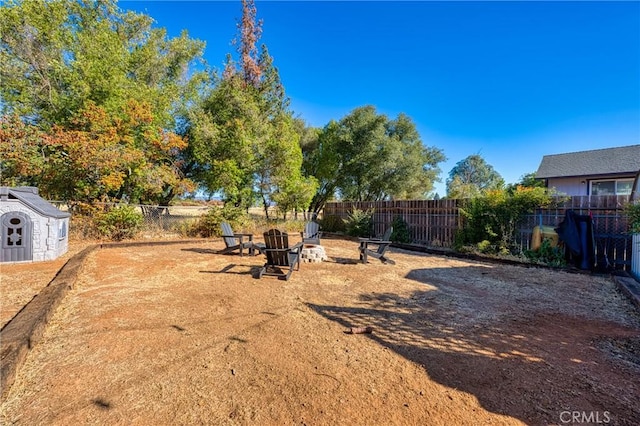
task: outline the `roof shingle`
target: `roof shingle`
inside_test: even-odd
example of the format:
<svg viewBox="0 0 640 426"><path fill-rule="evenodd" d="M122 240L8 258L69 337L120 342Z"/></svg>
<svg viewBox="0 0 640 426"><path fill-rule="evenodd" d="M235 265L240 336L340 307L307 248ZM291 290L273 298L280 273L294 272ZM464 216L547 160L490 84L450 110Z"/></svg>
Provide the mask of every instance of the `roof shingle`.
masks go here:
<svg viewBox="0 0 640 426"><path fill-rule="evenodd" d="M576 177L581 176L606 175L628 173L637 173L640 169L640 145L630 145L632 146L619 147L543 156L541 163L536 174L536 178Z"/></svg>

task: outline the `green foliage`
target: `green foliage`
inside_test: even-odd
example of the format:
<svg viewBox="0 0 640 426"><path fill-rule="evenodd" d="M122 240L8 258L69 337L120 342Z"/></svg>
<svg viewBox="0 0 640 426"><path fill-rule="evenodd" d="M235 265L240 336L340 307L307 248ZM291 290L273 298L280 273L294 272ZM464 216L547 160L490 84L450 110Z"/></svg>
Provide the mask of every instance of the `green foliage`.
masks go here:
<svg viewBox="0 0 640 426"><path fill-rule="evenodd" d="M555 267L562 267L566 265L564 250L557 246L553 247L549 239L543 239L538 250L528 250L524 252L525 257L535 263L539 263Z"/></svg>
<svg viewBox="0 0 640 426"><path fill-rule="evenodd" d="M16 116L10 116L0 117L0 185L5 186L38 186L39 178L46 169L47 163L41 152L44 145L45 135L36 126L27 125Z"/></svg>
<svg viewBox="0 0 640 426"><path fill-rule="evenodd" d="M345 222L340 216L334 215L327 215L320 219L318 221L322 230L328 232L346 232L346 227Z"/></svg>
<svg viewBox="0 0 640 426"><path fill-rule="evenodd" d="M190 144L186 157L189 163L190 175L210 193L221 193L226 201L247 208L259 199L269 220L269 208L275 202L285 218L288 211L306 209L316 188L316 180L301 173L302 155L299 143L299 136L280 77L266 46L256 47L261 33L261 22L256 20L256 9L253 0L242 1L242 18L238 24L238 36L235 41L239 56L237 63L228 54L225 68L214 89L206 95L200 105L190 115Z"/></svg>
<svg viewBox="0 0 640 426"><path fill-rule="evenodd" d="M625 212L627 215L629 221L630 233L640 233L640 203L630 204L625 205Z"/></svg>
<svg viewBox="0 0 640 426"><path fill-rule="evenodd" d="M286 220L286 213L294 209L303 210L307 208L316 188L316 181L312 178L304 178L301 172L302 154L298 141L299 137L294 127L294 123L289 114L281 113L271 120L269 136L265 143L256 148L258 160L255 175L259 181L257 187L267 218L268 218L268 208L274 201Z"/></svg>
<svg viewBox="0 0 640 426"><path fill-rule="evenodd" d="M510 192L514 191L519 187L535 187L544 188L545 186L544 180L538 179L535 178L536 174L535 172L533 172L522 175L519 182L515 184L509 184L506 189Z"/></svg>
<svg viewBox="0 0 640 426"><path fill-rule="evenodd" d="M264 142L266 131L257 118L260 114L258 105L250 88L246 88L238 75L220 81L213 91L206 95L202 103L190 113L189 139L190 143L186 155L189 162L190 176L210 193L221 192L226 201L248 208L253 202L253 184L256 153L254 148Z"/></svg>
<svg viewBox="0 0 640 426"><path fill-rule="evenodd" d="M522 220L525 215L533 213L536 208L548 206L551 202L551 198L548 192L543 188L518 187L513 193L502 190L488 191L483 195L467 200L460 210L463 220L463 225L456 235L455 247L458 248L465 245L482 243L481 250L491 250L496 253L512 250L518 223Z"/></svg>
<svg viewBox="0 0 640 426"><path fill-rule="evenodd" d="M167 39L165 30L152 28L152 17L120 10L115 0L90 1L61 0L53 1L31 0L27 1L13 0L4 3L0 9L1 34L0 55L0 100L3 121L21 121L33 128L24 133L16 126L3 126L1 153L3 158L3 181L21 181L41 187L44 194L56 199L93 201L97 199L166 204L175 196L193 189L193 184L183 176L181 152L187 142L178 135L178 119L184 115L184 108L198 96L198 88L204 81L204 73L192 72L194 63L201 59L204 43L189 39L185 32L175 39ZM13 147L6 148L5 140L19 142ZM4 156L5 152L12 152L11 158ZM42 133L34 138L35 130Z"/></svg>
<svg viewBox="0 0 640 426"><path fill-rule="evenodd" d="M505 255L509 253L507 249L499 245L494 244L487 240L484 240L477 243L476 246L477 251L483 254L500 255L500 254Z"/></svg>
<svg viewBox="0 0 640 426"><path fill-rule="evenodd" d="M355 109L338 122L332 121L318 133L311 130L301 132L305 138L303 148L304 161L303 168L305 172L316 177L318 181L318 189L311 204L311 210L317 212L321 210L326 202L339 192L343 200L356 201L372 201L396 198L425 198L433 189L433 185L440 171L437 165L446 159L440 149L424 146L413 122L405 114L401 114L394 120L390 120L384 115L378 114L373 106L366 106Z"/></svg>
<svg viewBox="0 0 640 426"><path fill-rule="evenodd" d="M345 223L346 233L351 236L360 237L370 237L373 232L373 215L375 213L371 210L367 210L353 209L348 215L347 219L345 219Z"/></svg>
<svg viewBox="0 0 640 426"><path fill-rule="evenodd" d="M391 237L391 241L395 242L404 243L411 243L411 239L409 231L409 227L406 221L400 216L396 216L392 223L393 231Z"/></svg>
<svg viewBox="0 0 640 426"><path fill-rule="evenodd" d="M132 239L141 231L144 219L141 213L131 206L124 205L113 209L95 216L95 225L100 235L115 241L120 241L124 239Z"/></svg>
<svg viewBox="0 0 640 426"><path fill-rule="evenodd" d="M206 238L217 237L221 235L221 222L228 222L233 229L238 229L243 227L247 222L248 218L245 210L228 204L223 207L212 207L192 225L188 231L188 235L193 236L198 236Z"/></svg>
<svg viewBox="0 0 640 426"><path fill-rule="evenodd" d="M109 116L103 108L91 104L76 117L71 124L74 128L64 128L56 125L46 133L34 126L25 124L16 115L0 118L0 166L3 170L2 183L24 182L40 188L43 195L52 199L91 202L124 199L133 202L166 203L176 194L193 188L192 182L182 177L175 163L175 153L185 146L185 141L178 136L150 124L150 105L129 101L119 117Z"/></svg>
<svg viewBox="0 0 640 426"><path fill-rule="evenodd" d="M308 207L317 187L317 182L314 177L306 178L299 177L294 174L292 180L283 182L283 186L270 197L276 202L278 210L283 214L283 217L286 221L286 214L292 210L299 211L303 211Z"/></svg>
<svg viewBox="0 0 640 426"><path fill-rule="evenodd" d="M476 197L482 195L488 191L500 189L504 186L504 181L500 175L479 155L475 154L470 156L459 162L456 165L450 172L446 183L447 191L447 197L451 199L467 199Z"/></svg>

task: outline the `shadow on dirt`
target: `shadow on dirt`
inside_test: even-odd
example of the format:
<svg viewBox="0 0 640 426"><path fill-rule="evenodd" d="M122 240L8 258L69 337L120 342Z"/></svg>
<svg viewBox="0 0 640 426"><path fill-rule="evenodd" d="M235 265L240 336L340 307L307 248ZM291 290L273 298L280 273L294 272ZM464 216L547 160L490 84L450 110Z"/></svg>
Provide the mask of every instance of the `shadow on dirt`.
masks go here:
<svg viewBox="0 0 640 426"><path fill-rule="evenodd" d="M640 409L637 405L640 393L636 374L611 362L603 352L594 347L594 341L606 335L623 339L638 334L638 330L609 321L590 319L588 315L567 315L561 310L562 301L553 301L553 297L538 295L546 303L532 301L538 289L516 284L509 278L501 282L488 267L474 266L462 268L422 269L412 271L405 277L423 283L428 288L405 297L395 294L361 294L357 307L350 307L307 304L317 313L346 327L372 327L374 332L366 336L423 367L430 378L448 387L472 394L486 410L523 420L527 424L562 424L561 413L568 411L607 414L611 424L631 425L634 419L640 418ZM504 290L504 286L515 287L515 291ZM625 389L625 397L620 397L619 389ZM477 277L477 281L471 283L468 277Z"/></svg>
<svg viewBox="0 0 640 426"><path fill-rule="evenodd" d="M255 275L257 270L260 270L258 266L248 264L242 265L234 264L230 264L217 271L198 271L201 273L222 274L245 275Z"/></svg>
<svg viewBox="0 0 640 426"><path fill-rule="evenodd" d="M217 250L212 249L196 248L187 248L185 249L181 249L181 251L184 251L193 252L201 254L219 254L219 251Z"/></svg>
<svg viewBox="0 0 640 426"><path fill-rule="evenodd" d="M333 263L343 264L350 265L355 265L360 263L360 261L356 259L347 258L339 257L330 257L328 261L326 262Z"/></svg>

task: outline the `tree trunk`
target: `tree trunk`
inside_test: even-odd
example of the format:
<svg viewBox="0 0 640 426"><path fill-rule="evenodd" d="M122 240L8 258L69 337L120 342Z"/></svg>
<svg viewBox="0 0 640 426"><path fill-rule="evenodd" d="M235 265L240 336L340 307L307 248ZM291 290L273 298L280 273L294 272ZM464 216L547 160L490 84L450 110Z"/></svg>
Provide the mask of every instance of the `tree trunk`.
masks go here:
<svg viewBox="0 0 640 426"><path fill-rule="evenodd" d="M269 213L268 209L269 205L268 200L264 197L266 196L262 195L263 205L263 206L265 213L266 219L269 220Z"/></svg>

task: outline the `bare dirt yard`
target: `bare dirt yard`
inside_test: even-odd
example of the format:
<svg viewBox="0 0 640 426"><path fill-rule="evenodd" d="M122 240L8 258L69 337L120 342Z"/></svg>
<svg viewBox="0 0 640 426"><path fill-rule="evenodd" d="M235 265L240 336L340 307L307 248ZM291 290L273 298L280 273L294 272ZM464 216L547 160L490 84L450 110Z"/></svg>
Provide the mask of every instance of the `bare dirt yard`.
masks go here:
<svg viewBox="0 0 640 426"><path fill-rule="evenodd" d="M41 341L31 349L0 409L0 423L26 425L185 425L196 424L405 425L596 424L633 425L640 419L640 316L628 300L617 291L611 278L465 260L391 249L392 266L373 259L366 265L358 262L357 242L329 239L322 241L330 260L316 264L305 264L286 282L271 277L253 278L265 257L215 254L224 244L220 241L157 246L105 248L91 252L83 267L81 277L56 311ZM47 270L44 264L2 266L2 294L17 298L14 286L46 285L56 273ZM372 327L370 334L346 334L351 327ZM11 317L4 309L22 302L3 301L3 320Z"/></svg>

